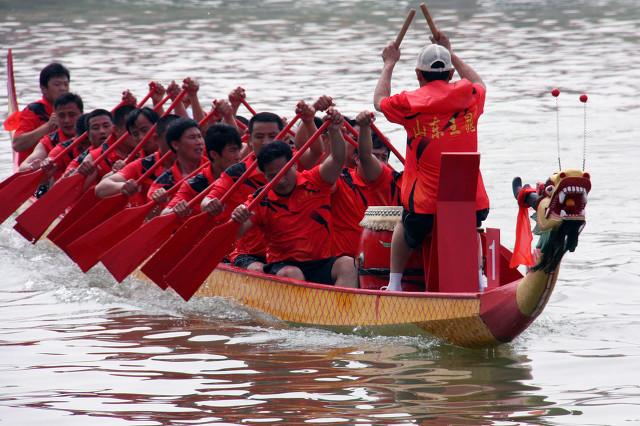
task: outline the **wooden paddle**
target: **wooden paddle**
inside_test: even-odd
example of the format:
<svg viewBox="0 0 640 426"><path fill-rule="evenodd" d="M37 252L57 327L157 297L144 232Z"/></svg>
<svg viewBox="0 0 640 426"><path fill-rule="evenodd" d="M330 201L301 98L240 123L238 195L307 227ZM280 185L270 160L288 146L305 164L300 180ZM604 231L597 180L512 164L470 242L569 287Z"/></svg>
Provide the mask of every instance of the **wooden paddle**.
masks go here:
<svg viewBox="0 0 640 426"><path fill-rule="evenodd" d="M103 254L99 259L116 280L121 282L152 254L161 244L165 242L178 227L183 223L183 219L173 212L171 213L155 217L140 227L133 229ZM204 198L208 189L212 188L213 182L209 187L189 202L188 206L192 208ZM133 212L137 217L141 213L137 211ZM115 232L111 230L105 228L107 232Z"/></svg>
<svg viewBox="0 0 640 426"><path fill-rule="evenodd" d="M87 240L86 244L89 245L87 256L93 255L95 259L94 263L85 267L88 269L96 263L101 255L139 227L151 211L156 206L155 202L151 201L141 206L131 207L117 213L103 222L90 233L83 235L79 238L71 243L68 248L80 239ZM191 176L191 174L174 185L167 193L169 197L178 190L180 184ZM211 112L200 121L199 125L202 125L214 114ZM162 164L163 158L157 164ZM201 166L197 170L201 170Z"/></svg>
<svg viewBox="0 0 640 426"><path fill-rule="evenodd" d="M421 3L420 8L427 22L429 28L433 36L436 41L440 38L440 33L431 16L425 3Z"/></svg>
<svg viewBox="0 0 640 426"><path fill-rule="evenodd" d="M165 281L184 299L188 301L197 290L214 268L218 265L231 249L236 240L241 224L232 219L212 229L203 240L192 248L185 257L181 259L167 275ZM282 177L297 161L306 150L317 140L330 124L327 120L295 154L292 158L260 192L248 205L249 210L253 209L269 192L279 181Z"/></svg>
<svg viewBox="0 0 640 426"><path fill-rule="evenodd" d="M123 217L118 215L125 210L121 210L111 218L118 217L119 223L112 220L103 221L93 229L72 242L67 246L65 251L69 256L80 268L84 273L92 267L98 262L100 257L125 236L122 232L123 229L131 229L131 220L122 221ZM174 184L167 192L167 196L170 197L175 194L182 183L201 172L204 168L209 167L209 163L205 163L189 174ZM156 204L153 200L144 205L149 214ZM139 184L147 177L143 175L135 182ZM143 209L136 211L138 218ZM123 195L122 197L126 203L128 197ZM139 226L145 216L136 224ZM119 196L109 197L114 198ZM126 214L124 219L127 219Z"/></svg>
<svg viewBox="0 0 640 426"><path fill-rule="evenodd" d="M68 206L77 201L84 191L82 190L87 176L77 173L62 179L55 185L41 198L16 218L16 224L14 227L21 235L34 244L42 236L48 227ZM126 133L110 146L100 155L93 161L96 166L101 162L127 138L128 134ZM182 98L178 96L172 103L168 110L171 111ZM143 141L139 144L142 145Z"/></svg>
<svg viewBox="0 0 640 426"><path fill-rule="evenodd" d="M408 14L399 33L398 34L394 43L397 49L398 48L399 48L403 39L411 24L413 19L414 19L416 13L415 9L410 9Z"/></svg>
<svg viewBox="0 0 640 426"><path fill-rule="evenodd" d="M102 201L95 193L95 184L89 187L82 195L78 201L68 210L64 216L52 230L48 235L48 239L58 246L62 248L61 243L65 245L81 235L78 234L71 234L67 235L66 239L61 240L63 234L75 223L85 217L89 209ZM124 162L129 162L133 159L132 155L136 149L141 149L148 140L153 136L156 127L154 125L126 158ZM153 109L157 112L169 98L167 94ZM156 86L154 83L150 83L150 93L143 99L144 103L151 95ZM115 143L121 143L129 134L127 130ZM143 101L136 106L138 108L142 107Z"/></svg>
<svg viewBox="0 0 640 426"><path fill-rule="evenodd" d="M96 201L92 206L87 206L82 216L70 225L58 236L54 239L48 238L69 255L75 261L74 256L67 250L70 244L76 240L84 236L97 226L106 220L118 211L122 210L129 201L129 197L121 193L104 198L100 198L96 196ZM135 181L138 186L148 178L172 155L172 151L168 151L144 173Z"/></svg>
<svg viewBox="0 0 640 426"><path fill-rule="evenodd" d="M256 115L257 114L256 110L251 107L247 101L244 98L240 100L245 107L252 115Z"/></svg>
<svg viewBox="0 0 640 426"><path fill-rule="evenodd" d="M194 222L183 230L181 226L184 222L176 214L157 216L143 225L133 233L124 239L102 256L101 261L117 281L121 282L160 247L164 243L161 254L162 258L154 259L147 269L164 267L157 259L170 259L171 264L185 253L185 247L181 241L186 241L193 247L193 241L199 240L207 234L202 229L210 229L193 226ZM258 164L254 161L223 196L225 200L234 193L236 189L249 177ZM209 213L200 214L190 219L198 218L198 224L215 223L215 219ZM276 137L281 137L299 120L300 116L296 115ZM182 232L176 232L177 239L166 240L179 228ZM209 190L205 190L198 202L205 197ZM158 278L158 285L166 287L162 284L162 280ZM193 208L193 199L188 205ZM151 274L156 276L152 270Z"/></svg>
<svg viewBox="0 0 640 426"><path fill-rule="evenodd" d="M164 277L172 267L175 260L183 258L192 247L203 239L211 226L217 222L217 219L206 212L202 212L186 221L175 233L147 262L142 269L146 275L162 288L168 287L164 282ZM257 166L257 161L253 161L247 168L243 174L233 184L221 198L220 202L224 204L235 192L251 175ZM300 118L297 114L278 134L274 139L277 140L283 137Z"/></svg>
<svg viewBox="0 0 640 426"><path fill-rule="evenodd" d="M68 244L80 237L86 232L104 221L116 211L121 209L127 204L127 199L123 194L119 199L114 197L100 198L95 193L95 185L92 185L83 195L79 201L78 201L50 234L48 238L61 249L66 251ZM129 163L135 159L137 154L155 133L158 124L154 124L141 140L125 159L125 163ZM169 114L172 110L171 105L162 116L163 117ZM73 216L72 221L66 221L67 216ZM180 101L186 92L182 96L178 95L176 99ZM154 165L153 170L160 166Z"/></svg>
<svg viewBox="0 0 640 426"><path fill-rule="evenodd" d="M27 170L15 173L0 184L0 224L2 223L26 201L31 197L45 176L45 171L41 168L36 170ZM68 146L52 159L51 162L54 163L65 155L71 150L88 138L88 132L86 131L78 137ZM112 114L117 108L127 103L123 100L112 110Z"/></svg>

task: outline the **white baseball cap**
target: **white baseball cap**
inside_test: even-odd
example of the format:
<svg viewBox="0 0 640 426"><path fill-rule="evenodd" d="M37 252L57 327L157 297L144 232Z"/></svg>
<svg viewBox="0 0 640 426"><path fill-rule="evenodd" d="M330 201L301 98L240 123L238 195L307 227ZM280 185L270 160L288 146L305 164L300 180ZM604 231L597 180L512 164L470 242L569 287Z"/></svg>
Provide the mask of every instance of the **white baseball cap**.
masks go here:
<svg viewBox="0 0 640 426"><path fill-rule="evenodd" d="M416 69L429 72L441 72L448 71L453 69L450 52L443 46L436 44L431 44L426 46L419 52L416 63ZM434 67L438 62L442 63L445 67Z"/></svg>

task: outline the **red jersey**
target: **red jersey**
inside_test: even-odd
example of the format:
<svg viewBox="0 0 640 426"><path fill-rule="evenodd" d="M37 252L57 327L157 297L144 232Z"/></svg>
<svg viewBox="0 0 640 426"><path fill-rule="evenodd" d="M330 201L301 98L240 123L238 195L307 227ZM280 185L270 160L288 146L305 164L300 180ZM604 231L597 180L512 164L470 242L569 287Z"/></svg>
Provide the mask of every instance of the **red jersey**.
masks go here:
<svg viewBox="0 0 640 426"><path fill-rule="evenodd" d="M43 98L35 102L28 104L21 112L19 116L19 124L14 134L14 138L22 134L30 132L36 129L49 121L50 116L53 112L53 106L44 98ZM18 164L22 163L33 151L34 147L18 153Z"/></svg>
<svg viewBox="0 0 640 426"><path fill-rule="evenodd" d="M108 149L110 145L106 142L97 148L90 148L84 151L68 164L65 173L65 175L78 168L87 156L87 155L91 155L91 157L94 161ZM112 171L113 165L117 160L124 160L127 156L122 156L115 148L101 161L97 164L95 166L98 173L96 182L99 182L103 176Z"/></svg>
<svg viewBox="0 0 640 426"><path fill-rule="evenodd" d="M168 190L172 188L178 181L182 180L185 176L182 172L180 168L177 159L171 167L165 170L160 176L156 178L150 186L146 194L148 199L151 199L151 195L157 190L161 188ZM210 162L206 157L202 157L198 168L204 164Z"/></svg>
<svg viewBox="0 0 640 426"><path fill-rule="evenodd" d="M296 184L293 192L286 196L280 196L271 190L255 209L251 220L253 224L262 229L263 233L269 237L265 239L267 243L267 259L269 263L289 260L297 262L323 259L331 257L330 233L331 223L331 193L333 185L323 180L319 171L319 165L309 170L296 173Z"/></svg>
<svg viewBox="0 0 640 426"><path fill-rule="evenodd" d="M160 160L161 156L158 151L143 158L136 159L117 172L119 174L123 177L126 181L130 179L137 180ZM140 183L140 188L139 192L129 198L129 205L134 206L145 204L148 200L146 195L150 187L163 171L164 169L160 166L154 170L150 176Z"/></svg>
<svg viewBox="0 0 640 426"><path fill-rule="evenodd" d="M64 155L55 161L56 169L54 176L54 180L58 180L63 174L70 164L77 157L82 154L83 150L80 149L79 146L75 146ZM53 159L73 142L73 138L55 145L48 154L49 158Z"/></svg>
<svg viewBox="0 0 640 426"><path fill-rule="evenodd" d="M203 169L204 171L182 183L176 194L169 202L165 208L172 208L180 202L182 201L189 202L216 180L210 167ZM196 203L197 204L191 207L195 214L200 212L200 204Z"/></svg>
<svg viewBox="0 0 640 426"><path fill-rule="evenodd" d="M479 116L483 113L486 91L483 86L464 79L454 83L449 83L442 81L433 81L412 92L405 92L383 99L381 103L381 110L389 121L403 125L407 133L407 152L401 194L402 204L409 211L422 214L435 214L440 170L441 156L442 152L477 152L477 125ZM489 208L489 201L481 177L479 173L476 196L476 210Z"/></svg>
<svg viewBox="0 0 640 426"><path fill-rule="evenodd" d="M251 174L234 192L227 200L225 204L225 208L220 216L220 221L225 221L229 219L232 211L239 205L244 203L250 195L251 195L259 188L266 185L267 181L263 173L256 168ZM237 180L242 176L249 166L256 160L256 156L252 153L242 161L227 168L216 181L208 196L210 198L216 198L220 199ZM228 256L232 263L238 255L245 254L249 254L257 256L266 256L266 246L264 242L264 237L261 230L257 227L252 227L243 237L237 240L234 251Z"/></svg>
<svg viewBox="0 0 640 426"><path fill-rule="evenodd" d="M346 255L357 258L360 239L362 231L360 224L369 205L399 205L400 201L398 181L401 177L401 173L396 172L388 166L384 166L380 175L375 181L366 183L360 176L354 168L344 168L331 195L332 217L332 227L331 238L332 252L334 256Z"/></svg>
<svg viewBox="0 0 640 426"><path fill-rule="evenodd" d="M66 137L62 131L59 129L47 135L40 139L39 143L45 148L47 153L50 153L54 147L58 145L61 141L62 142L66 141L72 138Z"/></svg>

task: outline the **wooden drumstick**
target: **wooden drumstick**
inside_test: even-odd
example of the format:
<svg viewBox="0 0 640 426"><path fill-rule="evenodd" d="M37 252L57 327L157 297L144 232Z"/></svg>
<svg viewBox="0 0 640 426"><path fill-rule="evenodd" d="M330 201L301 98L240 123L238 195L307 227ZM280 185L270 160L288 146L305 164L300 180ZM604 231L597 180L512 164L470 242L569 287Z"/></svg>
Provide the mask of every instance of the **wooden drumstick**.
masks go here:
<svg viewBox="0 0 640 426"><path fill-rule="evenodd" d="M398 34L394 43L397 49L398 48L399 48L402 41L414 17L416 13L416 9L410 9L410 10L399 33Z"/></svg>
<svg viewBox="0 0 640 426"><path fill-rule="evenodd" d="M430 29L431 33L432 33L435 40L438 40L440 35L439 31L432 18L425 3L420 3L420 7Z"/></svg>

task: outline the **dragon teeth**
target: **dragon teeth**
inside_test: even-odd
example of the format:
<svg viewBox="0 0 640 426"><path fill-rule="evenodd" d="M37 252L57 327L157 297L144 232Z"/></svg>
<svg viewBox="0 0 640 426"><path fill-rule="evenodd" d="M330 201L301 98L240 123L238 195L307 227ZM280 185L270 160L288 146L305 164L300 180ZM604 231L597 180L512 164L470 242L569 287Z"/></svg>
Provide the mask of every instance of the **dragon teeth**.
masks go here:
<svg viewBox="0 0 640 426"><path fill-rule="evenodd" d="M566 195L565 191L561 191L563 192L560 192L559 196L559 200L561 204L564 204L565 198L566 200Z"/></svg>
<svg viewBox="0 0 640 426"><path fill-rule="evenodd" d="M567 217L567 212L565 210L561 210L560 213L560 217Z"/></svg>

